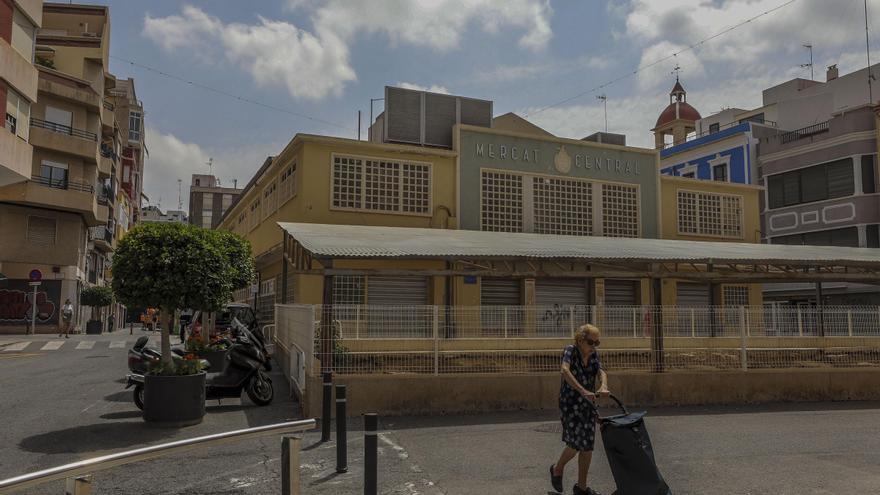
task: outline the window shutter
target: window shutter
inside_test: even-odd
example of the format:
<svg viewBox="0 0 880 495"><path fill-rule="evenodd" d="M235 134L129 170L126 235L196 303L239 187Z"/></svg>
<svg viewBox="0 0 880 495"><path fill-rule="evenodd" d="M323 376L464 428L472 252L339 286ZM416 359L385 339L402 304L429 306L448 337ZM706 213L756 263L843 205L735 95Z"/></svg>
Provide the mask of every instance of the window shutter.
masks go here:
<svg viewBox="0 0 880 495"><path fill-rule="evenodd" d="M37 244L50 245L54 245L56 240L56 219L33 216L28 216L27 237L28 241Z"/></svg>
<svg viewBox="0 0 880 495"><path fill-rule="evenodd" d="M828 198L835 198L848 196L854 194L854 179L853 168L851 159L847 158L836 162L830 163L826 165L826 172L828 188Z"/></svg>

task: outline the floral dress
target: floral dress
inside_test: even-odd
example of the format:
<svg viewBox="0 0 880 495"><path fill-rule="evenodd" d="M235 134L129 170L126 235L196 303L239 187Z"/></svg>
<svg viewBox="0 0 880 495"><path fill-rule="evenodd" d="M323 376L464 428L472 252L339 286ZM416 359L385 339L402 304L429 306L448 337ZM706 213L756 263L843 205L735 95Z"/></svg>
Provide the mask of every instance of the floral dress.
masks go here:
<svg viewBox="0 0 880 495"><path fill-rule="evenodd" d="M561 413L562 431L562 440L569 447L578 451L593 451L595 436L595 426L598 419L598 413L577 390L570 386L563 377L560 393L559 404ZM564 349L563 362L569 364L569 369L577 381L585 388L590 391L596 391L596 380L601 367L598 355L595 351L589 357L585 365L580 350L576 345L569 345Z"/></svg>

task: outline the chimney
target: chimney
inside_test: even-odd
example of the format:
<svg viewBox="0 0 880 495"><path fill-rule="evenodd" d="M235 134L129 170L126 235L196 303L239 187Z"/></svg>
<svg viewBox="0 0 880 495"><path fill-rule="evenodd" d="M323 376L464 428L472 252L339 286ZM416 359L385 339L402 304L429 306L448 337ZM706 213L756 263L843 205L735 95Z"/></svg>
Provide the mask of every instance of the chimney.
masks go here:
<svg viewBox="0 0 880 495"><path fill-rule="evenodd" d="M833 80L838 78L839 74L839 72L836 64L832 65L827 68L826 77L826 82L829 82Z"/></svg>

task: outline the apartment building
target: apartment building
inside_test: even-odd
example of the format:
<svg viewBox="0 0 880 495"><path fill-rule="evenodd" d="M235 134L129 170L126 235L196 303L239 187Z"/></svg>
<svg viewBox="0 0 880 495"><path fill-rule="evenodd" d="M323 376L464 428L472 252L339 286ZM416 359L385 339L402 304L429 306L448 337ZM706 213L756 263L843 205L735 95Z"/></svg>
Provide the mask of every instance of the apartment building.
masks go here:
<svg viewBox="0 0 880 495"><path fill-rule="evenodd" d="M150 205L143 208L140 218L141 223L171 222L188 223L186 212L179 210L169 210L166 212L162 212L158 206Z"/></svg>
<svg viewBox="0 0 880 495"><path fill-rule="evenodd" d="M30 169L25 171L26 180L0 187L0 254L4 273L15 285L24 283L33 269L43 273L42 291L38 296L41 317L37 320L37 331L53 332L58 322L58 311L66 298L74 301L78 310L75 323L82 328L89 311L77 304L82 287L107 283L109 260L114 246L117 205L115 157L121 146L115 114L104 105L104 100L117 81L108 71L110 21L108 8L103 6L43 3L41 27L36 30L32 49L36 67L36 97L30 106L28 140L33 149ZM22 321L10 321L1 331L22 331ZM14 123L19 127L24 113Z"/></svg>
<svg viewBox="0 0 880 495"><path fill-rule="evenodd" d="M115 87L109 90L109 98L104 101L105 108L114 112L118 126L121 142L121 151L118 156L119 162L117 166L119 189L120 196L128 203L129 208L119 216L119 221L126 217L125 223L130 226L139 222L143 200L144 157L146 153L144 123L144 111L143 104L137 97L134 79L129 78L116 81Z"/></svg>
<svg viewBox="0 0 880 495"><path fill-rule="evenodd" d="M242 191L236 187L222 187L218 178L212 175L192 174L189 199L189 223L206 228L215 228L219 223L225 212L230 208Z"/></svg>

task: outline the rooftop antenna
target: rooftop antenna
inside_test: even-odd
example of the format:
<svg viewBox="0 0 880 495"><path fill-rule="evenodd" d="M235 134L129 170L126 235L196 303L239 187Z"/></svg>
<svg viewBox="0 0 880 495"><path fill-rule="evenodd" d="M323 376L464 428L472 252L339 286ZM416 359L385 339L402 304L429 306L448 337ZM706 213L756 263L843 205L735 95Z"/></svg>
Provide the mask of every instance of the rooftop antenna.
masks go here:
<svg viewBox="0 0 880 495"><path fill-rule="evenodd" d="M874 78L872 72L870 58L870 40L869 36L868 13L868 9L867 0L865 0L864 3L865 20L866 42L867 68L868 66L868 82L869 100L869 104L873 104L872 83Z"/></svg>
<svg viewBox="0 0 880 495"><path fill-rule="evenodd" d="M213 175L213 158L211 157L209 157L209 159L207 163L207 165L209 168L209 174L212 175Z"/></svg>
<svg viewBox="0 0 880 495"><path fill-rule="evenodd" d="M806 68L809 67L810 69L811 80L814 80L814 75L813 52L813 45L810 43L804 43L801 45L809 50L809 59L810 59L809 63L800 64L799 66L802 68Z"/></svg>
<svg viewBox="0 0 880 495"><path fill-rule="evenodd" d="M602 94L596 96L597 99L603 101L604 111L605 127L605 131L607 134L608 130L607 107L607 98L606 94Z"/></svg>

